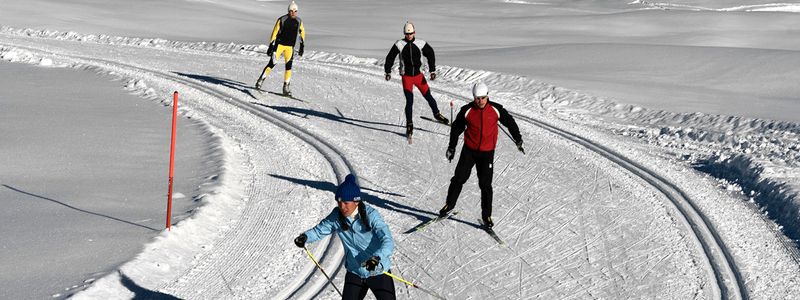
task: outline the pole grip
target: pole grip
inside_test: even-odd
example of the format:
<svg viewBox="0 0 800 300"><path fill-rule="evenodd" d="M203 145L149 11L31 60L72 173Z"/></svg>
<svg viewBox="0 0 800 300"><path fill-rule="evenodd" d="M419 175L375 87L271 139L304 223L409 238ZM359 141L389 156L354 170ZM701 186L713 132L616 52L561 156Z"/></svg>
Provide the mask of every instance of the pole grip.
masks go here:
<svg viewBox="0 0 800 300"><path fill-rule="evenodd" d="M177 120L178 102L179 94L176 90L173 94L173 105L172 118L171 141L170 149L169 172L169 176L168 195L167 204L166 227L169 232L171 229L171 219L172 197L173 190L174 170L174 159L176 139L176 130Z"/></svg>

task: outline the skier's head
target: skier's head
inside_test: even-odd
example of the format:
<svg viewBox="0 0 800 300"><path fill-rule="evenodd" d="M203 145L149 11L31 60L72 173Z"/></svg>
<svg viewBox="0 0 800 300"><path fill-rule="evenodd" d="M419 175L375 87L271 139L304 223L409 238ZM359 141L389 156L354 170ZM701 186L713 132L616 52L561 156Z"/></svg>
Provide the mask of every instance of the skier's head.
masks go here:
<svg viewBox="0 0 800 300"><path fill-rule="evenodd" d="M410 40L414 38L415 32L415 26L410 21L406 21L408 22L404 25L404 30L403 30L405 37L406 40Z"/></svg>
<svg viewBox="0 0 800 300"><path fill-rule="evenodd" d="M341 202L360 201L361 199L361 192L359 187L356 181L356 177L352 174L348 174L345 178L343 182L339 185L336 191L335 196L337 201Z"/></svg>
<svg viewBox="0 0 800 300"><path fill-rule="evenodd" d="M338 187L335 194L338 206L343 216L350 216L357 209L361 199L361 192L354 175L350 174L345 177L345 179Z"/></svg>
<svg viewBox="0 0 800 300"><path fill-rule="evenodd" d="M292 1L288 8L288 10L289 16L293 18L297 16L298 6L294 1Z"/></svg>
<svg viewBox="0 0 800 300"><path fill-rule="evenodd" d="M478 82L472 87L472 92L475 104L479 106L477 107L483 108L486 104L488 101L488 86L487 86L482 82Z"/></svg>

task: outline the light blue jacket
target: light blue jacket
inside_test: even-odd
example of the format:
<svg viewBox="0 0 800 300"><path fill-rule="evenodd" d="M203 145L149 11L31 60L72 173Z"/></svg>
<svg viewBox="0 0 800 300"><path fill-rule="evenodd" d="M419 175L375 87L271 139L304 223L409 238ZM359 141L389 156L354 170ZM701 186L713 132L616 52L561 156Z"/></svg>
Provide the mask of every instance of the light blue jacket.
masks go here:
<svg viewBox="0 0 800 300"><path fill-rule="evenodd" d="M379 275L391 269L391 262L390 257L393 251L394 244L390 230L377 210L367 205L365 210L371 227L371 231L366 231L362 222L360 213L354 219L344 218L350 227L348 231L343 231L338 219L340 214L338 206L332 212L315 227L305 232L308 244L319 240L335 231L341 240L345 251L345 266L346 270L363 278ZM361 265L372 256L380 256L380 263L372 273Z"/></svg>

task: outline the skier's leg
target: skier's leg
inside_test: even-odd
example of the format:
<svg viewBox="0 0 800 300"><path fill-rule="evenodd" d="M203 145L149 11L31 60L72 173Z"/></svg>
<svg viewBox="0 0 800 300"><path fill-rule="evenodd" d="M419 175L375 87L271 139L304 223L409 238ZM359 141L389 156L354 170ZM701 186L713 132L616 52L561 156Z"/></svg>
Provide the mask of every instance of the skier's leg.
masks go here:
<svg viewBox="0 0 800 300"><path fill-rule="evenodd" d="M289 82L291 78L292 74L293 55L294 51L293 52L293 47L285 46L283 46L284 48L285 67L284 82Z"/></svg>
<svg viewBox="0 0 800 300"><path fill-rule="evenodd" d="M406 124L413 124L413 97L414 99L413 92L413 77L404 75L400 78L402 79L402 83L404 95L406 100L405 111L406 120Z"/></svg>
<svg viewBox="0 0 800 300"><path fill-rule="evenodd" d="M275 66L274 57L276 55L272 54L274 55L270 57L270 60L263 70L256 83L256 88L260 88L264 81L271 71L274 66Z"/></svg>
<svg viewBox="0 0 800 300"><path fill-rule="evenodd" d="M367 284L358 276L350 272L346 272L345 281L344 287L342 293L342 300L360 300L364 299L368 290Z"/></svg>
<svg viewBox="0 0 800 300"><path fill-rule="evenodd" d="M429 105L432 111L435 116L439 114L440 112L437 105L436 101L433 97L428 84L425 78L422 74L418 75L422 77L416 85Z"/></svg>
<svg viewBox="0 0 800 300"><path fill-rule="evenodd" d="M475 164L475 162L472 151L463 146L455 171L454 175L451 179L446 200L446 205L450 209L454 208L456 204L464 184L469 179L472 168Z"/></svg>
<svg viewBox="0 0 800 300"><path fill-rule="evenodd" d="M492 216L492 211L493 191L492 187L493 171L493 165L494 151L482 152L476 155L476 166L479 183L479 187L481 191L481 200L482 216L484 220Z"/></svg>
<svg viewBox="0 0 800 300"><path fill-rule="evenodd" d="M371 277L367 279L367 283L370 289L373 293L377 300L394 300L396 299L394 282L392 278L384 274L379 275ZM391 271L388 272L391 273Z"/></svg>

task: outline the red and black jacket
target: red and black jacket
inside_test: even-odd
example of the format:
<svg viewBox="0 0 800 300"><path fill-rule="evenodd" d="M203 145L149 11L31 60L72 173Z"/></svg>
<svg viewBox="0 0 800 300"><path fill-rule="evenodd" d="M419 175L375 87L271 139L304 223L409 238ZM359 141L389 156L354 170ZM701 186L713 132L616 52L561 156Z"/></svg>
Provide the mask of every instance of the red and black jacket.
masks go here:
<svg viewBox="0 0 800 300"><path fill-rule="evenodd" d="M449 148L455 149L459 135L464 132L464 146L471 150L487 152L495 149L498 137L498 121L509 129L510 133L516 143L523 140L518 127L512 116L499 104L489 101L482 110L473 102L463 106L456 117L452 124L450 136Z"/></svg>

